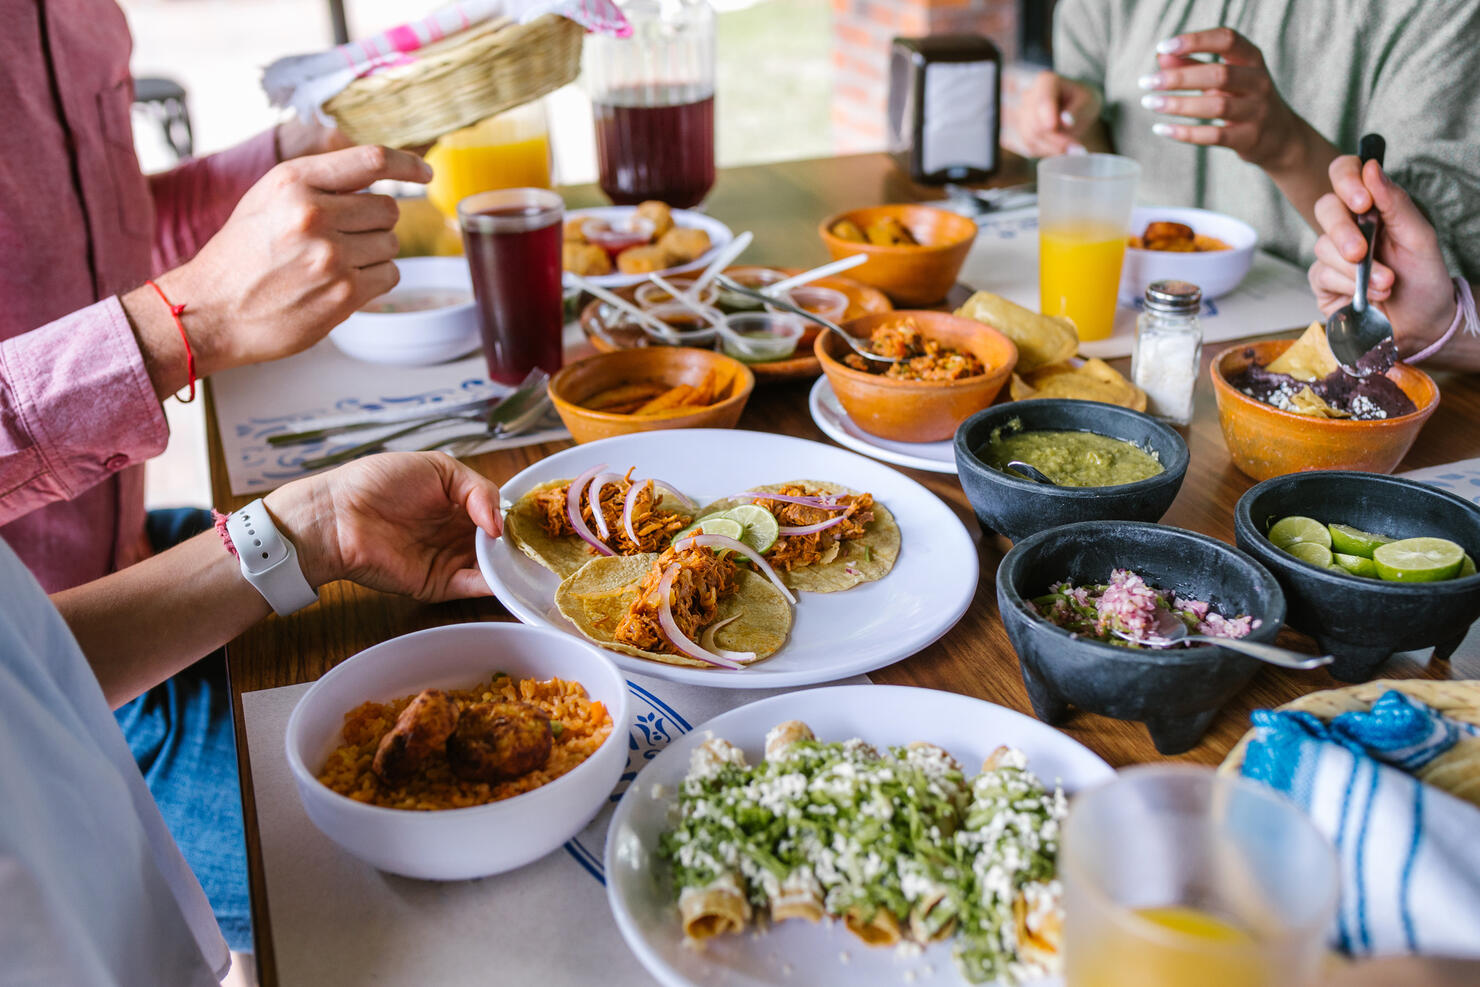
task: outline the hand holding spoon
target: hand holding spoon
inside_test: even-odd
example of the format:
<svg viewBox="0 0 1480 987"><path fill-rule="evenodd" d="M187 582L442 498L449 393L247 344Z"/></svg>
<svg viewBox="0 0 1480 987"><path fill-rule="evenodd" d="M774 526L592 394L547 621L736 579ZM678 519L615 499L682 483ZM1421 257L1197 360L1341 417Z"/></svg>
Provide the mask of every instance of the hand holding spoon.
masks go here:
<svg viewBox="0 0 1480 987"><path fill-rule="evenodd" d="M1355 219L1367 245L1366 253L1357 266L1352 303L1332 313L1326 324L1327 339L1333 353L1345 372L1354 376L1364 377L1375 371L1375 366L1358 364L1362 357L1394 335L1390 321L1367 299L1370 275L1380 228L1380 216L1375 205ZM1386 143L1378 134L1366 134L1360 140L1359 155L1363 166L1369 160L1375 160L1382 165Z"/></svg>

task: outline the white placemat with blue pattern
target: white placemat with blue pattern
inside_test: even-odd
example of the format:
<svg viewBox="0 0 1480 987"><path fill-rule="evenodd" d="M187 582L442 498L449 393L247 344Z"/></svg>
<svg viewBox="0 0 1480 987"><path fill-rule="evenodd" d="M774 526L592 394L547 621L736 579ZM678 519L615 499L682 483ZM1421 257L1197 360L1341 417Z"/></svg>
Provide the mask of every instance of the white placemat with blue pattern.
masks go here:
<svg viewBox="0 0 1480 987"><path fill-rule="evenodd" d="M1397 474L1402 478L1422 482L1454 494L1480 506L1480 458L1473 458Z"/></svg>
<svg viewBox="0 0 1480 987"><path fill-rule="evenodd" d="M481 985L492 983L620 987L653 983L622 939L609 910L602 863L606 831L613 807L640 768L673 740L724 711L794 689L743 691L681 685L641 675L628 675L632 715L628 730L628 764L607 808L563 848L519 870L475 881L425 882L385 874L349 855L317 830L305 814L286 760L284 738L290 712L311 683L246 693L242 700L278 982L328 987L394 984ZM833 684L869 684L867 677L857 676Z"/></svg>
<svg viewBox="0 0 1480 987"><path fill-rule="evenodd" d="M1262 251L1257 251L1251 270L1236 290L1216 300L1205 300L1200 317L1205 343L1215 343L1306 326L1320 316L1302 268ZM976 217L980 232L957 280L976 290L990 291L1035 311L1039 309L1037 210L1032 207ZM1081 344L1079 352L1083 357L1117 358L1131 355L1140 303L1135 306L1117 305L1114 332L1109 339Z"/></svg>
<svg viewBox="0 0 1480 987"><path fill-rule="evenodd" d="M317 442L274 447L267 442L268 435L303 428L305 420L417 406L434 415L439 408L506 393L514 388L489 381L482 352L442 364L429 366L393 366L369 363L350 358L326 339L302 353L270 363L237 368L212 376L211 388L232 494L258 496L286 482L315 472L304 469L301 462L387 434L400 425L348 433ZM460 456L566 438L568 434L553 411L535 430L510 438L462 443L447 450ZM476 423L458 422L433 427L390 443L387 447L399 450L419 449L436 441L476 432Z"/></svg>

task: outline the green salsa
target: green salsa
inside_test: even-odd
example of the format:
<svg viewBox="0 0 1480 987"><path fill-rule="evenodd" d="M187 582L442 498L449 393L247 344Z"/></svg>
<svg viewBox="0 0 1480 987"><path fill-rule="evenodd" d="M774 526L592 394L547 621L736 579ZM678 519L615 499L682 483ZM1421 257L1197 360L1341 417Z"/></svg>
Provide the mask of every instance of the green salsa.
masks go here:
<svg viewBox="0 0 1480 987"><path fill-rule="evenodd" d="M1061 486L1094 487L1120 485L1143 480L1162 473L1164 468L1154 455L1131 443L1084 431L1013 431L1003 434L1003 429L995 429L988 443L977 451L977 456L990 467L1010 473L1006 463L1017 460L1033 465Z"/></svg>

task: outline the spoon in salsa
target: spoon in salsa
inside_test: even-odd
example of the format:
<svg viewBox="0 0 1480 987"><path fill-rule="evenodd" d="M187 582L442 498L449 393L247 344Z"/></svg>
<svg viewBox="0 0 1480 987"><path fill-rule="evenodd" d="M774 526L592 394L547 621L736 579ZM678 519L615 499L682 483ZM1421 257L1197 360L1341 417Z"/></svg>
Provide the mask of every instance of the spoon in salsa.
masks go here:
<svg viewBox="0 0 1480 987"><path fill-rule="evenodd" d="M1118 630L1112 631L1115 635L1140 646L1156 649L1168 648L1184 642L1209 644L1229 649L1277 666L1297 670L1309 670L1329 664L1335 659L1330 655L1309 655L1265 643L1240 639L1193 634L1182 620L1163 611L1157 614L1158 628L1152 636L1140 637Z"/></svg>
<svg viewBox="0 0 1480 987"><path fill-rule="evenodd" d="M1356 270L1354 294L1351 303L1331 314L1326 325L1327 340L1333 354L1347 374L1364 377L1387 368L1374 366L1374 361L1362 362L1362 358L1384 342L1392 340L1393 330L1389 321L1367 298L1372 263L1380 230L1380 216L1374 206L1356 218L1356 223L1366 242L1367 249ZM1379 134L1366 134L1361 139L1358 151L1362 165L1372 159L1382 164L1385 151L1385 141Z"/></svg>
<svg viewBox="0 0 1480 987"><path fill-rule="evenodd" d="M792 313L819 325L840 336L855 353L867 360L892 365L898 361L894 358L883 356L872 352L865 347L853 336L833 322L792 303L787 299L768 295L740 284L725 275L719 275L716 281L727 290L759 300L775 308Z"/></svg>
<svg viewBox="0 0 1480 987"><path fill-rule="evenodd" d="M1020 460L1010 460L1005 464L1008 469L1032 481L1051 486L1057 486L1056 482L1040 470L1032 465Z"/></svg>

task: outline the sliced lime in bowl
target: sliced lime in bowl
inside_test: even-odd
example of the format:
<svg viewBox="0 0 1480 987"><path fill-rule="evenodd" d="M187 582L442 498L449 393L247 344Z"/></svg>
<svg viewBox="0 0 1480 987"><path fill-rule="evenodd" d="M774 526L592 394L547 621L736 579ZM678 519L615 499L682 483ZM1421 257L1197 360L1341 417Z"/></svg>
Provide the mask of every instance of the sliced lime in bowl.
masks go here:
<svg viewBox="0 0 1480 987"><path fill-rule="evenodd" d="M1382 545L1391 543L1394 539L1362 530L1345 524L1332 523L1328 525L1331 546L1334 552L1371 559L1375 550Z"/></svg>
<svg viewBox="0 0 1480 987"><path fill-rule="evenodd" d="M1444 538L1420 537L1390 542L1375 549L1373 558L1380 579L1397 582L1436 582L1454 578L1462 569L1466 555L1460 546Z"/></svg>
<svg viewBox="0 0 1480 987"><path fill-rule="evenodd" d="M1339 569L1352 575L1374 579L1379 578L1378 572L1375 562L1370 558L1359 555L1348 554L1337 551L1333 553L1334 560Z"/></svg>
<svg viewBox="0 0 1480 987"><path fill-rule="evenodd" d="M1328 547L1314 542L1296 542L1284 550L1289 554L1301 560L1323 568L1331 568L1333 564L1333 554Z"/></svg>
<svg viewBox="0 0 1480 987"><path fill-rule="evenodd" d="M1292 553L1293 547L1304 544L1316 545L1329 550L1332 546L1332 536L1326 525L1312 518L1301 516L1289 516L1279 520L1269 529L1268 538L1278 548Z"/></svg>

